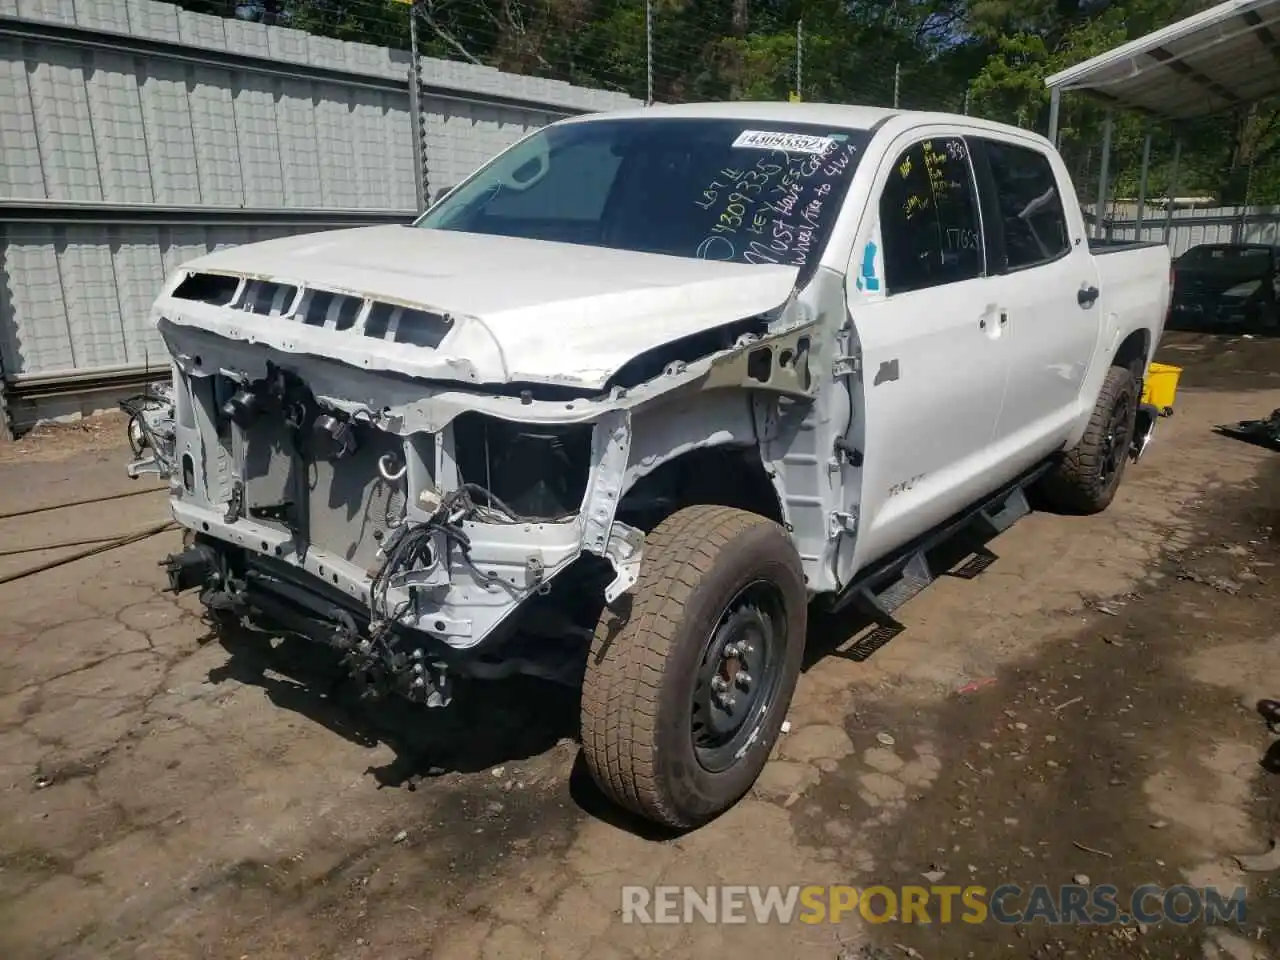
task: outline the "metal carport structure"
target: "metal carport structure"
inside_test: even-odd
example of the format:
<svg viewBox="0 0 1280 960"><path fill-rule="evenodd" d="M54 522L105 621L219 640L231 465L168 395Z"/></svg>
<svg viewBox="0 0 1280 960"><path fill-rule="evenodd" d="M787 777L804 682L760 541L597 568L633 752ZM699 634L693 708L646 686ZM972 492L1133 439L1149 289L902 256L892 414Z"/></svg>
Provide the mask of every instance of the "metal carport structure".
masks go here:
<svg viewBox="0 0 1280 960"><path fill-rule="evenodd" d="M1280 93L1280 0L1229 0L1047 77L1045 82L1050 92L1049 138L1057 145L1062 92L1077 91L1091 96L1108 106L1104 127L1095 230L1100 229L1107 196L1114 109L1133 110L1151 119L1176 125L1247 107L1251 104ZM1141 230L1152 139L1149 131L1144 141L1137 211L1138 236ZM1181 138L1176 139L1169 195L1176 193ZM1166 240L1174 207L1171 203L1166 212Z"/></svg>

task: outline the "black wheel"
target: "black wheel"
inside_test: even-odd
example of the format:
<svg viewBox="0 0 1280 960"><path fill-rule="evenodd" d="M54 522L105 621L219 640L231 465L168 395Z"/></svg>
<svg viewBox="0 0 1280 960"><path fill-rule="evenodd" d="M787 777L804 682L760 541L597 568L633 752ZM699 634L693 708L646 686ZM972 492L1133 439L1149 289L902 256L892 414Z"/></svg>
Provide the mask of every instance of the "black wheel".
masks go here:
<svg viewBox="0 0 1280 960"><path fill-rule="evenodd" d="M683 830L707 822L733 805L754 784L775 742L793 694L803 654L807 619L807 595L800 560L785 530L765 517L729 507L701 505L682 509L658 525L646 539L639 583L600 618L587 664L582 696L582 736L586 763L598 785L615 803L658 824Z"/></svg>
<svg viewBox="0 0 1280 960"><path fill-rule="evenodd" d="M1253 316L1250 332L1257 334L1271 334L1276 332L1280 315L1277 311L1276 303L1262 302L1256 309Z"/></svg>
<svg viewBox="0 0 1280 960"><path fill-rule="evenodd" d="M1092 514L1105 510L1113 500L1128 462L1134 434L1137 408L1136 383L1130 369L1112 366L1108 371L1084 435L1079 442L1042 481L1041 493L1051 507L1073 513Z"/></svg>

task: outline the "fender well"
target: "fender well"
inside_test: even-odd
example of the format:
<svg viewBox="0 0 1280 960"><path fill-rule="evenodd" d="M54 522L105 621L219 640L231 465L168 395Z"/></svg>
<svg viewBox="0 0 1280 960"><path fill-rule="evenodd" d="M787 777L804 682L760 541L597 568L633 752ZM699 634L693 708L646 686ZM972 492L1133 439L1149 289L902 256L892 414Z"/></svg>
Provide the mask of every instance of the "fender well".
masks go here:
<svg viewBox="0 0 1280 960"><path fill-rule="evenodd" d="M623 495L616 514L617 519L647 532L667 516L684 507L697 504L713 504L734 507L765 516L779 523L783 523L782 507L755 445L725 444L694 449L674 457L638 479Z"/></svg>
<svg viewBox="0 0 1280 960"><path fill-rule="evenodd" d="M629 458L616 517L625 523L647 531L679 508L699 503L731 506L752 511L781 522L784 512L760 454L751 391L728 386L716 389L675 391L633 412Z"/></svg>
<svg viewBox="0 0 1280 960"><path fill-rule="evenodd" d="M1135 379L1139 381L1143 378L1151 348L1152 336L1150 331L1144 328L1140 328L1130 333L1119 346L1111 362L1111 366L1125 367L1132 371Z"/></svg>

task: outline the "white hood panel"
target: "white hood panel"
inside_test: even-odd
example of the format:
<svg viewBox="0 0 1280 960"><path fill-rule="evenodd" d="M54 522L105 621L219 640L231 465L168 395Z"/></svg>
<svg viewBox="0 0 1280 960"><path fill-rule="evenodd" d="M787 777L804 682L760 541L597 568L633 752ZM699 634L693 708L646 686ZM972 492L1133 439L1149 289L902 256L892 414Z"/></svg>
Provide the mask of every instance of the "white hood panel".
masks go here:
<svg viewBox="0 0 1280 960"><path fill-rule="evenodd" d="M294 236L219 251L184 264L183 270L236 274L386 300L450 316L454 326L437 349L373 340L356 329L341 331L307 327L288 317L268 317L201 305L193 310L187 302L162 296L156 311L175 322L300 353L320 354L371 368L395 369L408 375L470 380L478 383L541 382L599 388L626 362L654 347L776 308L787 301L799 271L793 267L714 262L576 245L423 229L391 225Z"/></svg>

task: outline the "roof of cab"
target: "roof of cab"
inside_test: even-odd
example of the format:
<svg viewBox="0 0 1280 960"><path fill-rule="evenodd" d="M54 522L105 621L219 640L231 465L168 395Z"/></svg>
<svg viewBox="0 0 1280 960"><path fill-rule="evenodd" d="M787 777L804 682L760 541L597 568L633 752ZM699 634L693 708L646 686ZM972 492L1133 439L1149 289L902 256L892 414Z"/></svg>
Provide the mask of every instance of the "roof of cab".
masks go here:
<svg viewBox="0 0 1280 960"><path fill-rule="evenodd" d="M613 119L638 119L660 117L754 120L770 122L792 122L866 130L877 128L894 119L909 120L914 124L953 123L1031 139L1052 150L1049 140L1035 132L972 116L856 105L804 102L799 103L776 101L735 101L675 104L661 104L624 110L580 115L558 122L571 123Z"/></svg>
<svg viewBox="0 0 1280 960"><path fill-rule="evenodd" d="M760 120L765 121L788 121L845 127L855 129L868 129L902 112L888 108L818 103L797 103L773 101L734 101L701 103L663 104L605 113L588 114L572 118L569 122L602 119L621 119L663 117Z"/></svg>

